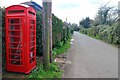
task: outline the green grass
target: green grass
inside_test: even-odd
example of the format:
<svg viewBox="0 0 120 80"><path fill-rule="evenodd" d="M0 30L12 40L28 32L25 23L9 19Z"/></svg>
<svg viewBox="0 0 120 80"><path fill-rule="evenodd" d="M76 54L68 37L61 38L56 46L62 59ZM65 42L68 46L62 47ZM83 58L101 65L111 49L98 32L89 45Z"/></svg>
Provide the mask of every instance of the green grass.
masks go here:
<svg viewBox="0 0 120 80"><path fill-rule="evenodd" d="M67 52L70 47L70 40L69 40L65 43L67 44L63 44L63 42L60 43L60 47L56 48L53 49L53 58L57 57L56 56L64 53Z"/></svg>
<svg viewBox="0 0 120 80"><path fill-rule="evenodd" d="M59 69L58 65L59 64L54 62L49 65L49 70L46 71L43 66L44 65L38 64L36 70L35 68L29 76L29 78L61 78L62 74L63 71Z"/></svg>

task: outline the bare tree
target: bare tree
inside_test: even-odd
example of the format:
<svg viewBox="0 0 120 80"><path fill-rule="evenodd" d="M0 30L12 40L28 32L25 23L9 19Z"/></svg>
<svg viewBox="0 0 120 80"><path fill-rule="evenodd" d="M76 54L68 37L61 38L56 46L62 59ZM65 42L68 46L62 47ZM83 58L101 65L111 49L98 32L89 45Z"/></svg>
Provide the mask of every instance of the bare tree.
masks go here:
<svg viewBox="0 0 120 80"><path fill-rule="evenodd" d="M95 19L95 22L98 24L110 24L110 25L117 20L118 16L117 15L118 11L117 7L113 6L109 6L107 5L111 2L110 1L105 5L101 6L98 11L98 13Z"/></svg>

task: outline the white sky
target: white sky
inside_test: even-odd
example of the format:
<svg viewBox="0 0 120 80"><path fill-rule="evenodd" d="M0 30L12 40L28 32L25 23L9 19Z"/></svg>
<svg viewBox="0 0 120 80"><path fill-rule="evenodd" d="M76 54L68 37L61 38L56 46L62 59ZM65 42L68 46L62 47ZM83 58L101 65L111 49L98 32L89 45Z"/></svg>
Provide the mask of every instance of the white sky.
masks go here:
<svg viewBox="0 0 120 80"><path fill-rule="evenodd" d="M56 16L64 21L65 21L67 17L67 21L73 23L77 23L78 25L78 22L82 19L86 17L89 17L93 19L95 16L99 7L102 5L103 5L110 1L109 5L116 6L118 5L119 0L110 0L112 1L108 0L52 0L52 14L53 12ZM4 6L6 7L14 4L18 4L24 2L29 1L31 0L0 0L0 6ZM32 0L34 1L41 5L42 5L42 0Z"/></svg>

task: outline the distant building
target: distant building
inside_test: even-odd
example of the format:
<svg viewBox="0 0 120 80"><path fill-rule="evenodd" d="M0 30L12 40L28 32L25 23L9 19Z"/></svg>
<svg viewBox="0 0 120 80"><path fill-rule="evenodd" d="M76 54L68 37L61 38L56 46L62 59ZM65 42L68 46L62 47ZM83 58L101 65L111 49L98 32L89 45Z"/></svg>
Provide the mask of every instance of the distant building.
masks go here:
<svg viewBox="0 0 120 80"><path fill-rule="evenodd" d="M40 5L33 1L26 1L28 2L24 2L20 4L25 4L31 6L32 7L37 11L41 11L42 9L42 7Z"/></svg>

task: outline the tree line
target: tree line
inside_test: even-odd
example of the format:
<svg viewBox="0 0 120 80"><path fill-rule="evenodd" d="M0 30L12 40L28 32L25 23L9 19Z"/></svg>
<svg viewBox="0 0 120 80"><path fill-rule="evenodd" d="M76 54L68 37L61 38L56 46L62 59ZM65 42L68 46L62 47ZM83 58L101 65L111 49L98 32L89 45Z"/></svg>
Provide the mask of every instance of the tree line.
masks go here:
<svg viewBox="0 0 120 80"><path fill-rule="evenodd" d="M98 39L102 40L111 44L119 45L120 43L120 35L119 37L120 33L120 27L118 23L119 19L118 15L119 11L117 7L113 6L108 6L109 2L107 4L102 6L99 8L95 18L93 19L89 19L91 18L87 17L84 19L83 19L79 22L79 26L78 26L80 30L81 33L85 34Z"/></svg>

